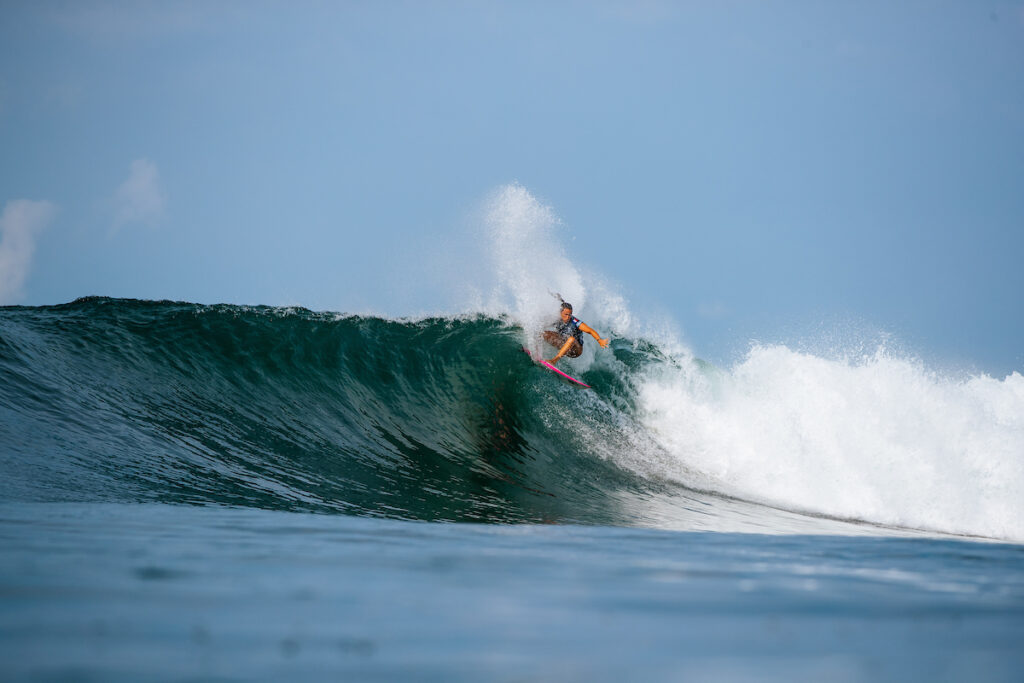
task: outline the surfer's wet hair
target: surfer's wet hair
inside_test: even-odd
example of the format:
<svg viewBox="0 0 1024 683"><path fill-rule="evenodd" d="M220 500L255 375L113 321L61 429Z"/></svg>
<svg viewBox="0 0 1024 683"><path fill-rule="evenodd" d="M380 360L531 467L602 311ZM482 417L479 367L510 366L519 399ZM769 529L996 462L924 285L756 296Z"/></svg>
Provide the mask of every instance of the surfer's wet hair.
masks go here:
<svg viewBox="0 0 1024 683"><path fill-rule="evenodd" d="M565 310L567 309L571 312L573 309L572 305L564 300L559 293L552 292L548 290L551 295L559 299L561 303L561 310Z"/></svg>

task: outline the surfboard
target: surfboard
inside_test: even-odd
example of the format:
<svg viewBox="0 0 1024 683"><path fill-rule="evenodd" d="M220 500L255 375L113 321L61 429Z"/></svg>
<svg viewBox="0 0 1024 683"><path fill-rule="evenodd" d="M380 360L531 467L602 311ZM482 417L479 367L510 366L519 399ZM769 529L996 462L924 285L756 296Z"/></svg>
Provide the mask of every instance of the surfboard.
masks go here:
<svg viewBox="0 0 1024 683"><path fill-rule="evenodd" d="M534 362L540 366L558 375L564 379L579 386L586 388L591 388L589 385L569 375L545 360L541 359L540 360L534 359ZM532 352L524 347L522 350L533 359Z"/></svg>

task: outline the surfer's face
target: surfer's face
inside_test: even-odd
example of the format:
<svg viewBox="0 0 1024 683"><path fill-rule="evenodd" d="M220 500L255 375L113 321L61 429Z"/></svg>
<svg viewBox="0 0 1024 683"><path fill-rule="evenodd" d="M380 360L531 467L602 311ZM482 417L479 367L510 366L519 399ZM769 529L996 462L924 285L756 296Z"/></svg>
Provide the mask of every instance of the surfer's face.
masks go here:
<svg viewBox="0 0 1024 683"><path fill-rule="evenodd" d="M560 315L562 322L568 322L572 315L572 311L569 309L563 309L560 311Z"/></svg>

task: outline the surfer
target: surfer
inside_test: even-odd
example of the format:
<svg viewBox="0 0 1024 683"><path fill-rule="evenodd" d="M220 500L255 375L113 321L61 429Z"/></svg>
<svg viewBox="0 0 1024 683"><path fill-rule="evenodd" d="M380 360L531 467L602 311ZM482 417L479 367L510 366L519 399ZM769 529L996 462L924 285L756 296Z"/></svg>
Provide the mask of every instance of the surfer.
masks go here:
<svg viewBox="0 0 1024 683"><path fill-rule="evenodd" d="M575 358L581 355L583 348L583 334L587 333L594 337L602 348L606 348L609 343L608 339L601 338L597 332L574 316L572 305L562 300L560 312L560 320L556 325L554 331L545 331L543 335L546 342L560 350L554 357L547 361L553 365L564 356Z"/></svg>

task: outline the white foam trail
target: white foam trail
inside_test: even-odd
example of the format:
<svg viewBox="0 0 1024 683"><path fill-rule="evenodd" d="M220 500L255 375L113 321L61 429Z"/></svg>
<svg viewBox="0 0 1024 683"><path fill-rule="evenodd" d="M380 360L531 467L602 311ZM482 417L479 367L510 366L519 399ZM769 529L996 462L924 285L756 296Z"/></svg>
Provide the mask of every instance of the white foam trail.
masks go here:
<svg viewBox="0 0 1024 683"><path fill-rule="evenodd" d="M959 381L930 372L917 362L890 356L884 352L857 361L824 359L779 346L754 347L744 361L726 372L707 375L684 363L681 370L664 369L640 385L641 420L675 459L661 474L691 485L791 509L900 526L1024 541L1024 377L1017 372L1001 380L982 375Z"/></svg>

